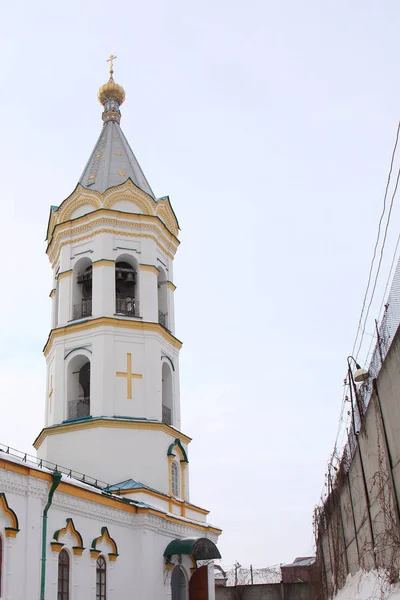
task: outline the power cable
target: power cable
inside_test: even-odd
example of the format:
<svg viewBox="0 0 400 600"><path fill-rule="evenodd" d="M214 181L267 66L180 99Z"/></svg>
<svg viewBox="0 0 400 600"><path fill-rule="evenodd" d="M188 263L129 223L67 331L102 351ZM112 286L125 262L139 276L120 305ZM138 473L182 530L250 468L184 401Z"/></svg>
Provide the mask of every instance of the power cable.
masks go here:
<svg viewBox="0 0 400 600"><path fill-rule="evenodd" d="M366 324L374 296L379 275L382 262L385 245L387 237L387 234L390 222L394 199L396 195L399 183L400 177L400 167L397 175L395 187L392 196L388 215L385 229L384 236L381 248L380 256L376 273L373 287L370 299L366 313L361 337L356 357L357 360L361 348L362 342L364 337Z"/></svg>
<svg viewBox="0 0 400 600"><path fill-rule="evenodd" d="M396 137L394 147L392 153L390 166L384 197L383 207L379 222L377 236L372 259L370 267L368 279L367 286L364 297L360 316L357 328L356 336L351 354L354 355L354 353L358 338L360 330L363 315L367 299L370 284L372 275L373 267L379 242L382 222L386 211L386 202L389 188L390 184L394 161L400 132L400 121L399 121L397 129Z"/></svg>

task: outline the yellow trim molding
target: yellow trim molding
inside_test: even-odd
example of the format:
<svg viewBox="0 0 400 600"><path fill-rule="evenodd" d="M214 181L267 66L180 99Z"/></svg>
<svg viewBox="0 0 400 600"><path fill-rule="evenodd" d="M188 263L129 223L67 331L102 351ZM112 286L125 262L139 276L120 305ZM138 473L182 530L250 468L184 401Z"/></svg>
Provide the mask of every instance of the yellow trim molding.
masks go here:
<svg viewBox="0 0 400 600"><path fill-rule="evenodd" d="M97 559L101 553L99 550L90 550L90 557L94 559Z"/></svg>
<svg viewBox="0 0 400 600"><path fill-rule="evenodd" d="M56 293L56 289L52 289L49 295L50 298L53 298L54 297Z"/></svg>
<svg viewBox="0 0 400 600"><path fill-rule="evenodd" d="M61 482L57 489L57 493L65 493L72 496L87 499L87 500L133 514L140 513L147 513L152 514L167 521L180 524L184 523L188 526L201 531L214 533L219 536L223 530L218 528L181 520L178 515L174 516L166 514L162 510L138 507L134 505L128 504L121 499L119 499L101 494L97 491L93 491L75 486L71 483ZM0 468L26 476L34 477L52 483L52 475L33 469L28 466L8 461L4 459L0 459Z"/></svg>
<svg viewBox="0 0 400 600"><path fill-rule="evenodd" d="M39 448L47 436L68 433L71 431L78 431L101 427L108 428L133 429L155 430L160 431L179 439L185 443L189 443L192 439L168 425L163 423L142 421L116 420L102 418L79 422L66 423L60 426L44 428L35 440L33 444L36 450Z"/></svg>
<svg viewBox="0 0 400 600"><path fill-rule="evenodd" d="M72 270L67 270L69 271L66 271L59 273L57 278L59 281L65 278L70 276L72 274Z"/></svg>
<svg viewBox="0 0 400 600"><path fill-rule="evenodd" d="M165 501L166 502L171 503L171 509L173 504L179 506L183 503L178 501L174 498L171 498L171 496L160 492L157 492L147 488L134 488L132 489L128 489L120 490L116 493L120 496L135 494L140 493L148 495ZM201 508L197 506L185 501L185 509L194 512L198 513L202 515L208 515L210 511Z"/></svg>
<svg viewBox="0 0 400 600"><path fill-rule="evenodd" d="M74 547L72 548L74 556L82 556L83 552L85 548L81 547Z"/></svg>
<svg viewBox="0 0 400 600"><path fill-rule="evenodd" d="M156 333L160 335L169 343L176 348L181 349L183 343L158 323L137 321L117 318L115 317L100 317L85 321L53 329L51 331L43 351L45 356L47 357L56 338L79 332L87 331L95 328L104 326L122 328L140 331L144 332L148 331Z"/></svg>
<svg viewBox="0 0 400 600"><path fill-rule="evenodd" d="M19 527L18 520L16 513L9 507L5 493L0 493L0 510L5 516L9 518L10 522L10 526L5 529L19 531ZM13 536L8 536L11 537Z"/></svg>
<svg viewBox="0 0 400 600"><path fill-rule="evenodd" d="M93 262L92 265L93 268L97 267L106 266L110 266L114 267L115 265L115 261L107 259L100 259L100 260Z"/></svg>
<svg viewBox="0 0 400 600"><path fill-rule="evenodd" d="M83 551L83 542L81 534L77 531L73 522L72 518L67 518L67 523L65 527L61 529L56 531L53 536L54 540L58 542L63 535L69 534L75 539L76 543L76 547L77 549L81 548Z"/></svg>
<svg viewBox="0 0 400 600"><path fill-rule="evenodd" d="M175 291L176 290L176 286L170 281L167 281L167 286L171 291Z"/></svg>
<svg viewBox="0 0 400 600"><path fill-rule="evenodd" d="M48 244L46 251L52 264L56 263L61 247L65 244L75 243L85 238L72 239L72 236L82 233L92 232L85 237L89 238L102 232L139 237L153 237L159 247L166 252L175 254L180 242L176 236L170 232L163 221L157 216L123 212L119 213L115 211L102 208L72 220L63 222L55 225L51 239ZM103 225L107 225L113 229L93 229ZM150 232L144 235L137 230L144 230ZM63 237L68 237L67 241L60 241ZM117 231L117 228L123 228L123 231ZM153 235L149 234L153 231Z"/></svg>
<svg viewBox="0 0 400 600"><path fill-rule="evenodd" d="M19 530L18 530L11 528L7 528L6 526L5 531L5 537L8 538L16 538L17 534Z"/></svg>
<svg viewBox="0 0 400 600"><path fill-rule="evenodd" d="M96 549L97 544L104 542L111 547L111 551L108 555L110 560L115 560L118 556L118 551L116 543L114 539L110 536L107 526L101 528L101 535L93 540L91 547L91 551L97 550ZM110 558L114 556L116 558Z"/></svg>
<svg viewBox="0 0 400 600"><path fill-rule="evenodd" d="M63 543L52 541L51 543L50 541L51 548L53 552L60 553L60 552L64 546L64 543Z"/></svg>
<svg viewBox="0 0 400 600"><path fill-rule="evenodd" d="M141 271L148 271L153 273L158 276L159 272L157 268L153 265L145 264L140 264L139 266Z"/></svg>

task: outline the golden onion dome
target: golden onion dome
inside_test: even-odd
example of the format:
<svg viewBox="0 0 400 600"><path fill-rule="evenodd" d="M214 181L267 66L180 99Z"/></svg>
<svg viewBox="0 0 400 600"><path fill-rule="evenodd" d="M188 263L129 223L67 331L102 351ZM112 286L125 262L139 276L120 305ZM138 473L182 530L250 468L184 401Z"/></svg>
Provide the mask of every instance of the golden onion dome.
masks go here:
<svg viewBox="0 0 400 600"><path fill-rule="evenodd" d="M99 88L98 97L100 103L104 105L107 100L116 100L120 106L124 102L125 98L125 92L122 86L116 83L111 74L109 81Z"/></svg>

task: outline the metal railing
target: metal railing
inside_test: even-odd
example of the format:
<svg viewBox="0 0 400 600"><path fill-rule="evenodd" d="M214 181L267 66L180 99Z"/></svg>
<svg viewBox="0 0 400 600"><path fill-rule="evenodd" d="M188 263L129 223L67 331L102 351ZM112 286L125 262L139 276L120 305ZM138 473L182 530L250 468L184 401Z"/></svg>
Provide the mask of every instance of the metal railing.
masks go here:
<svg viewBox="0 0 400 600"><path fill-rule="evenodd" d="M167 313L163 313L162 311L158 311L158 321L163 327L167 328L168 323L167 318Z"/></svg>
<svg viewBox="0 0 400 600"><path fill-rule="evenodd" d="M125 297L118 295L116 297L116 314L122 314L128 316L135 317L139 317L139 301L134 298L130 297Z"/></svg>
<svg viewBox="0 0 400 600"><path fill-rule="evenodd" d="M85 474L34 456L6 445L0 444L0 458L2 453L3 453L21 461L23 463L29 464L40 469L44 468L50 471L60 471L67 477L81 481L102 490L107 490L110 486L110 484Z"/></svg>
<svg viewBox="0 0 400 600"><path fill-rule="evenodd" d="M90 416L90 397L83 397L78 399L68 400L68 420L75 419L83 418L89 416Z"/></svg>
<svg viewBox="0 0 400 600"><path fill-rule="evenodd" d="M73 320L88 317L92 315L92 298L85 298L87 299L82 299L80 303L73 306Z"/></svg>
<svg viewBox="0 0 400 600"><path fill-rule="evenodd" d="M172 413L170 408L164 405L162 405L162 422L168 425L172 425Z"/></svg>

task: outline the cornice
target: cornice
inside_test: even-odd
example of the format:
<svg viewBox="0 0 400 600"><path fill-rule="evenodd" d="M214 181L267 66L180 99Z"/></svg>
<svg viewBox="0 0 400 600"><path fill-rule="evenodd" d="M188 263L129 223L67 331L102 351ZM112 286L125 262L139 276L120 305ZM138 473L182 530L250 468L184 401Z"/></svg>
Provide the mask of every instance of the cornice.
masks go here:
<svg viewBox="0 0 400 600"><path fill-rule="evenodd" d="M144 332L152 332L158 334L171 345L179 350L182 346L182 342L175 337L167 330L158 323L137 321L124 319L120 319L115 317L98 317L83 322L73 323L69 325L52 329L43 350L45 356L47 357L51 349L56 338L63 337L72 334L79 333L101 327L113 327L139 331Z"/></svg>
<svg viewBox="0 0 400 600"><path fill-rule="evenodd" d="M131 237L145 237L153 239L160 249L173 259L180 242L166 229L163 233L161 225L165 228L161 220L157 216L132 214L105 209L100 209L68 222L63 223L56 227L55 233L48 245L46 251L53 268L58 259L61 248L67 244L76 243L103 233L108 233ZM86 235L74 238L81 233ZM141 233L142 229L150 233ZM63 237L68 239L63 241ZM118 214L119 218L114 217ZM109 226L104 228L102 225Z"/></svg>
<svg viewBox="0 0 400 600"><path fill-rule="evenodd" d="M80 431L90 429L95 429L100 427L105 428L155 430L164 432L174 438L179 438L182 442L187 444L191 442L191 438L180 432L169 425L160 422L138 421L123 419L112 419L105 417L97 417L77 422L69 422L54 426L43 428L41 432L32 445L38 450L45 438L52 435L59 435L73 431Z"/></svg>

